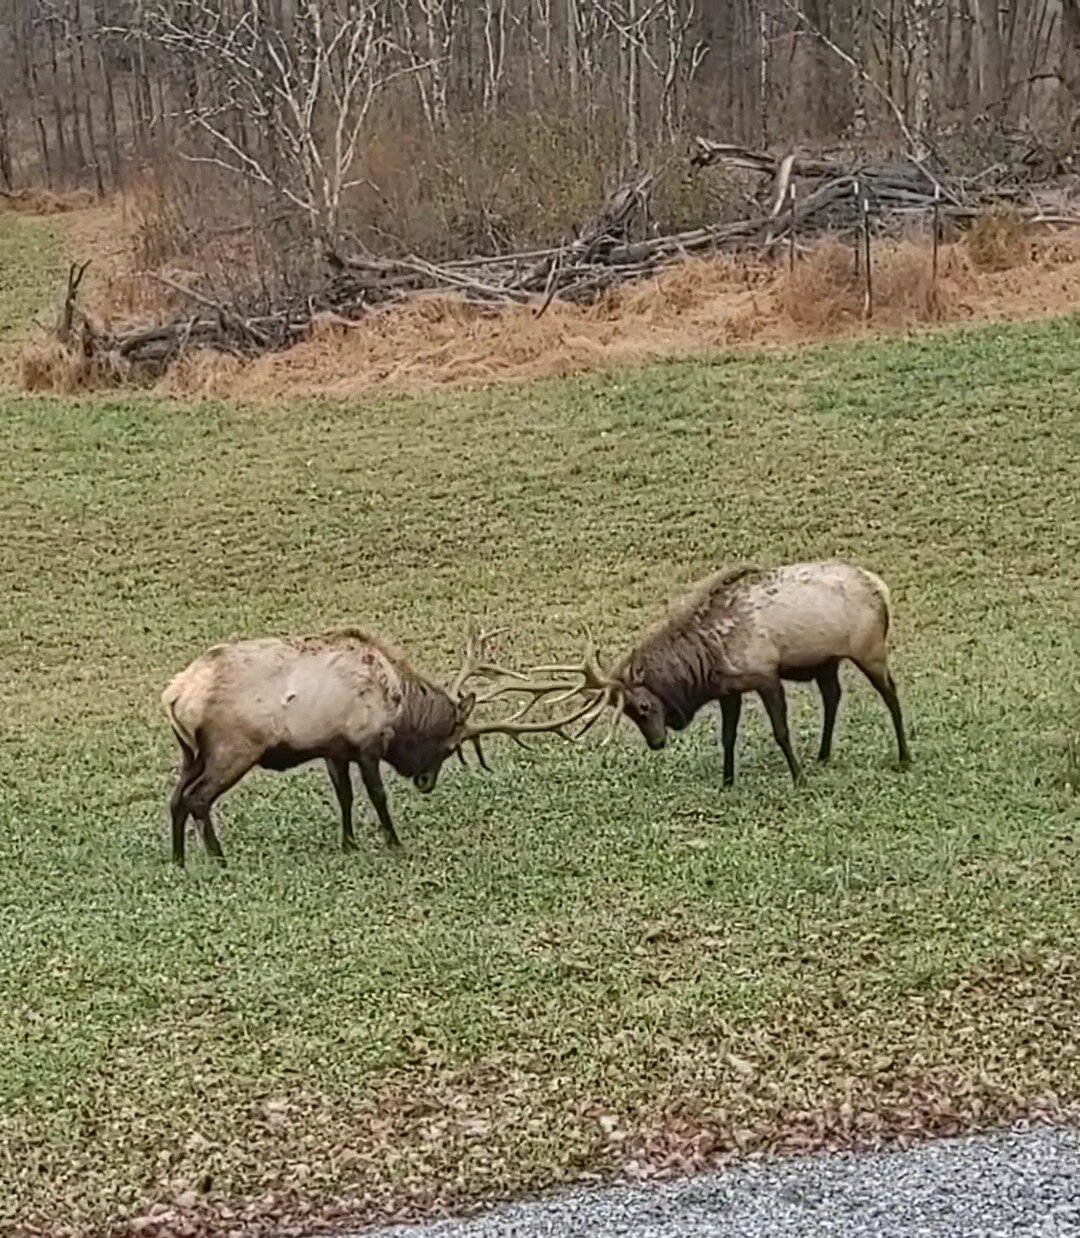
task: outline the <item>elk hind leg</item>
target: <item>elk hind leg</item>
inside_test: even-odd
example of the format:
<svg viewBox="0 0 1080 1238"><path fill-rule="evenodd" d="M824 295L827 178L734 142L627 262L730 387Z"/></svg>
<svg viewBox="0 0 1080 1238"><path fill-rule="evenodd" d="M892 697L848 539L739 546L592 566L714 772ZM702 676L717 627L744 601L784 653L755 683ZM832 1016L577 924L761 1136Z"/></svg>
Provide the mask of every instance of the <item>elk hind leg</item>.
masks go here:
<svg viewBox="0 0 1080 1238"><path fill-rule="evenodd" d="M900 769L907 769L911 763L911 757L907 742L902 713L896 686L885 657L875 659L857 659L856 664L885 702L892 720L897 742Z"/></svg>
<svg viewBox="0 0 1080 1238"><path fill-rule="evenodd" d="M177 739L181 749L181 769L169 802L171 823L172 859L175 864L183 866L185 862L185 839L186 823L189 815L185 794L187 786L197 771L198 760L195 753L187 743L177 735Z"/></svg>
<svg viewBox="0 0 1080 1238"><path fill-rule="evenodd" d="M822 665L815 676L822 699L823 707L823 725L821 742L818 759L821 763L830 759L835 724L841 695L837 660L832 660Z"/></svg>
<svg viewBox="0 0 1080 1238"><path fill-rule="evenodd" d="M220 748L210 750L204 761L202 770L190 779L184 790L185 807L198 824L207 853L223 864L224 856L211 819L211 808L218 798L233 786L256 763L247 749L236 751Z"/></svg>

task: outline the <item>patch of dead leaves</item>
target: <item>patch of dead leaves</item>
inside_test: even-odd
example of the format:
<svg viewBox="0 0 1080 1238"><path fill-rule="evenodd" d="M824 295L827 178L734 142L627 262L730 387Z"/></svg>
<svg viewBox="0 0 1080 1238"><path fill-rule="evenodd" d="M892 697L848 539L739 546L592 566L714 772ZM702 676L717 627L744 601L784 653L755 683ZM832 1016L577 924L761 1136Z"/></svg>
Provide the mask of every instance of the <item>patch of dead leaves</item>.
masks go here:
<svg viewBox="0 0 1080 1238"><path fill-rule="evenodd" d="M414 1219L571 1181L594 1181L607 1176L668 1177L697 1172L734 1159L908 1142L1020 1118L1080 1116L1080 1082L1071 1066L1080 1056L1080 959L1055 957L963 977L946 992L898 997L870 1027L838 1003L785 1001L768 1018L741 1032L725 1026L666 1041L660 1052L588 1087L562 1063L506 1058L459 1070L430 1061L389 1075L349 1104L306 1092L268 1098L255 1105L227 1151L232 1189L219 1191L204 1165L213 1148L202 1138L189 1139L171 1158L167 1174L146 1189L141 1206L107 1216L100 1199L81 1195L77 1180L65 1181L62 1198L44 1191L32 1216L11 1232L14 1238L63 1238L93 1234L158 1238L251 1238L308 1234L332 1227Z"/></svg>

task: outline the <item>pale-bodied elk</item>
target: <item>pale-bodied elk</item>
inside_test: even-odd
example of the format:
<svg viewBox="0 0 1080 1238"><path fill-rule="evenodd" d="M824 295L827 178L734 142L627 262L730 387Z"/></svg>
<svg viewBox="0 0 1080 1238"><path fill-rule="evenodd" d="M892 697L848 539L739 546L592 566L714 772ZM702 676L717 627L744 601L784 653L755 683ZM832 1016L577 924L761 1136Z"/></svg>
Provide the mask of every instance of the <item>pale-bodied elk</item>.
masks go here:
<svg viewBox="0 0 1080 1238"><path fill-rule="evenodd" d="M734 781L736 739L743 694L756 691L765 706L774 735L797 786L804 776L791 746L783 681L816 681L822 697L824 717L819 760L829 759L840 696L839 664L847 658L859 668L884 700L893 722L901 768L909 766L910 757L897 690L889 667L886 644L891 621L890 593L882 578L857 564L833 559L763 568L745 565L724 568L698 583L608 671L603 668L591 638L581 664L534 667L534 675L574 676L577 680L549 679L546 687L564 701L576 690L592 699L581 734L608 709L612 710L611 735L623 713L635 723L651 749L663 748L669 730L682 731L706 702L719 702L724 786Z"/></svg>
<svg viewBox="0 0 1080 1238"><path fill-rule="evenodd" d="M370 633L354 628L308 635L241 640L213 646L175 676L160 697L181 751L181 772L170 801L173 861L184 864L186 822L189 816L198 823L207 852L224 861L210 816L214 802L255 766L280 772L321 758L326 764L341 810L343 849L354 849L350 763L356 764L389 846L401 846L388 810L379 764L383 761L425 793L433 791L444 759L454 753L464 762L461 745L472 744L482 765L487 768L479 741L485 735L548 732L566 736L562 728L582 715L583 709L544 722L524 719L544 693L526 688L530 698L511 716L484 722L472 721L475 707L503 695L508 683L520 687L525 677L487 661L487 642L495 633L470 632L464 663L446 690L412 668L400 654ZM490 682L482 695L464 689L476 677Z"/></svg>

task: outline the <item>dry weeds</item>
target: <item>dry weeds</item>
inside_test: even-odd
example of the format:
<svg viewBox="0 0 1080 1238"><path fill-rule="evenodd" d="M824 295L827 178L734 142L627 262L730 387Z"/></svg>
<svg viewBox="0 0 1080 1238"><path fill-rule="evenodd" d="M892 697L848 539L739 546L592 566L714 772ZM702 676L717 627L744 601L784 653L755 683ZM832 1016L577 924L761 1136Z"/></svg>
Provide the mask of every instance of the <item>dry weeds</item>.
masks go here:
<svg viewBox="0 0 1080 1238"><path fill-rule="evenodd" d="M55 192L41 187L32 187L0 193L0 211L10 211L33 216L49 216L82 211L92 206L96 196L89 190L81 189L62 192Z"/></svg>
<svg viewBox="0 0 1080 1238"><path fill-rule="evenodd" d="M194 353L182 358L153 388L158 395L251 401L419 394L559 377L739 347L782 348L841 338L884 335L946 323L1035 319L1071 310L1080 298L1080 241L1070 235L1030 238L1007 210L987 212L966 237L941 245L937 286L932 282L929 246L923 235L873 245L874 314L870 323L863 318L864 281L851 246L832 239L807 247L789 274L785 260L771 264L728 257L692 260L643 283L621 287L593 306L553 305L538 319L530 307L485 316L447 294L418 299L403 307L378 312L351 328L330 316L294 349L247 362L216 354ZM234 230L206 253L179 255L167 246L154 249L145 225L154 216L155 188L148 186L149 202L108 203L65 217L74 256L96 256L86 284L86 301L106 327L178 313L189 303L177 285L213 291L214 271L251 266L250 238ZM67 393L126 380L123 373L88 372L84 365L31 341L22 365L22 384L31 390Z"/></svg>
<svg viewBox="0 0 1080 1238"><path fill-rule="evenodd" d="M873 248L871 274L872 316L876 330L902 330L959 316L964 299L975 290L965 246L954 244L939 251L939 275L935 286L926 241L906 239ZM843 333L862 326L867 289L865 269L852 246L831 238L815 246L778 286L778 306L789 323L822 338Z"/></svg>
<svg viewBox="0 0 1080 1238"><path fill-rule="evenodd" d="M348 398L378 394L420 395L438 390L520 383L738 347L786 347L846 337L875 336L947 323L1043 317L1071 309L1080 297L1080 243L1060 240L1040 244L1036 261L1023 270L978 271L962 242L941 247L937 288L931 286L929 250L925 243L907 239L874 247L874 318L863 322L863 279L855 275L852 249L833 240L814 247L798 261L793 273L725 257L690 261L647 282L618 289L593 307L554 305L540 319L529 309L515 308L495 316L482 316L449 296L426 298L349 328L329 321L293 349L248 363L205 354L184 358L159 384L161 394L259 401L307 397Z"/></svg>
<svg viewBox="0 0 1080 1238"><path fill-rule="evenodd" d="M977 270L991 272L1004 271L1026 264L1031 256L1031 238L1023 218L1013 204L1003 203L989 207L975 220L966 237L966 248L972 263Z"/></svg>
<svg viewBox="0 0 1080 1238"><path fill-rule="evenodd" d="M124 385L130 378L129 368L117 357L96 355L88 356L83 352L67 347L54 338L39 335L24 346L21 355L21 380L24 390L31 392L50 392L63 395L105 390Z"/></svg>

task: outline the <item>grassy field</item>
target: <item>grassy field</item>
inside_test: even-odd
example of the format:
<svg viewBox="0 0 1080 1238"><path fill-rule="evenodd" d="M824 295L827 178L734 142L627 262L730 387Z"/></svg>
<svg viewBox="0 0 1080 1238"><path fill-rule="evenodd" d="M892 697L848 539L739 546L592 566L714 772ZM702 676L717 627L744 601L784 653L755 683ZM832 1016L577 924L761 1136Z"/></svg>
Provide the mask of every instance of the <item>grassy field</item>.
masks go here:
<svg viewBox="0 0 1080 1238"><path fill-rule="evenodd" d="M15 330L23 330L33 315L39 311L49 295L58 290L61 245L58 229L50 223L38 220L30 222L12 213L6 215L0 211L0 347ZM48 314L43 314L43 321L49 321Z"/></svg>
<svg viewBox="0 0 1080 1238"><path fill-rule="evenodd" d="M432 402L246 409L111 402L9 402L0 412L2 750L0 880L0 1231L34 1220L51 1233L117 1232L155 1203L168 1233L248 1231L281 1217L379 1216L528 1188L587 1173L688 1168L734 1149L779 1149L960 1126L1080 1102L1077 816L1080 333L1070 322L647 371ZM495 749L491 776L449 765L431 798L395 782L391 802L407 851L391 857L371 826L355 856L339 853L336 811L323 771L253 775L222 802L217 822L230 867L214 869L195 844L186 873L169 866L164 811L176 754L156 699L170 673L218 638L359 620L392 635L425 669L452 671L469 616L516 625L500 652L517 661L575 651L586 621L613 653L683 585L722 560L836 554L856 556L889 579L896 603L895 670L909 720L915 768L894 773L889 719L868 686L847 672L834 763L795 793L757 705L742 724L738 786L722 793L711 714L658 756L624 726L611 748ZM790 691L798 751L812 755L820 719L815 692Z"/></svg>

